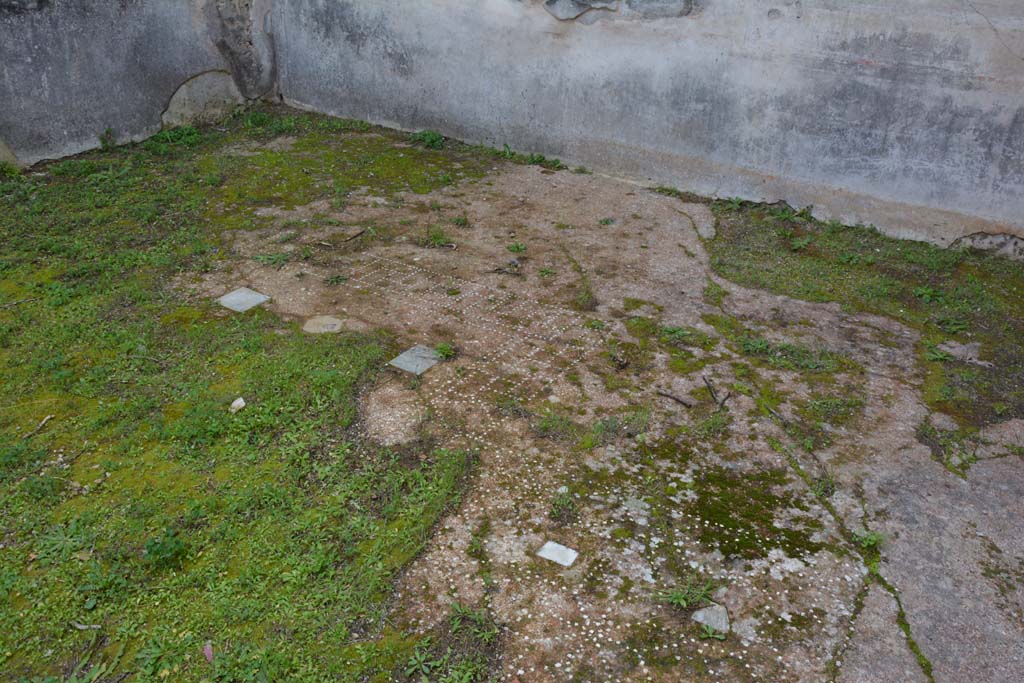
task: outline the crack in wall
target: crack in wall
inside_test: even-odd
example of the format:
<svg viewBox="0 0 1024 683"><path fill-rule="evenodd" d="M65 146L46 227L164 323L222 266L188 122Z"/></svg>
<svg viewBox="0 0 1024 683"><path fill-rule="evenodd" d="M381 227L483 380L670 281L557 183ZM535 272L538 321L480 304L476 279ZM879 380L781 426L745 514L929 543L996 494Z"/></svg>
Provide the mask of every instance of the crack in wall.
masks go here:
<svg viewBox="0 0 1024 683"><path fill-rule="evenodd" d="M967 5L986 22L992 31L996 38L1009 53L1024 62L1024 55L1017 52L1010 46L988 16L981 12L974 4L971 0L963 0Z"/></svg>

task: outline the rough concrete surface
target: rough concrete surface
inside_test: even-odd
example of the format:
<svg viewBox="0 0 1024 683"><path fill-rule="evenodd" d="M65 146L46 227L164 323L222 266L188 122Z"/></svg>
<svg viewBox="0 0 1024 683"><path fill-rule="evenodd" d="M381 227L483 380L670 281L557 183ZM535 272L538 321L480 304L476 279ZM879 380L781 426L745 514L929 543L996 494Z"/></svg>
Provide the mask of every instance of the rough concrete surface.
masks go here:
<svg viewBox="0 0 1024 683"><path fill-rule="evenodd" d="M925 683L928 679L916 662L913 655L905 644L892 636L899 629L897 619L898 611L895 599L882 588L874 586L867 586L862 607L852 626L852 638L841 654L840 673L836 680L840 683Z"/></svg>

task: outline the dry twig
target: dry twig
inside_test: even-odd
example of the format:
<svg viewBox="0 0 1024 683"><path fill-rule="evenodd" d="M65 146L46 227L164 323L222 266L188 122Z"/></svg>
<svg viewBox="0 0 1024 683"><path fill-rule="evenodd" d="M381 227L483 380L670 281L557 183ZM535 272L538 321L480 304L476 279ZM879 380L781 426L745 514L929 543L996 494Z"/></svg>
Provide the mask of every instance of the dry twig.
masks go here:
<svg viewBox="0 0 1024 683"><path fill-rule="evenodd" d="M706 376L701 376L710 393L713 401L716 403L719 409L724 408L725 404L731 396L731 392L727 392L725 396L720 400L714 386Z"/></svg>
<svg viewBox="0 0 1024 683"><path fill-rule="evenodd" d="M676 402L688 409L694 407L695 403L688 399L681 398L666 392L657 389L656 393L660 396L667 398Z"/></svg>
<svg viewBox="0 0 1024 683"><path fill-rule="evenodd" d="M36 427L36 428L29 433L24 436L23 439L28 439L38 434L49 421L54 418L54 415L48 415L42 419L42 420Z"/></svg>
<svg viewBox="0 0 1024 683"><path fill-rule="evenodd" d="M23 303L26 303L39 300L42 297L35 297L33 298L27 298L15 301L0 305L0 309L5 309L13 307Z"/></svg>

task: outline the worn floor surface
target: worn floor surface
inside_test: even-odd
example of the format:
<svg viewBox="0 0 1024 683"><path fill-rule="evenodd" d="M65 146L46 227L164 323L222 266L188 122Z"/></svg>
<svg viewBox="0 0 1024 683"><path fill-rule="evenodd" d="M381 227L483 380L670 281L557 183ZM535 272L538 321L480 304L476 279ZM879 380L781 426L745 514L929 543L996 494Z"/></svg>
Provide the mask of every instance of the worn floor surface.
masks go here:
<svg viewBox="0 0 1024 683"><path fill-rule="evenodd" d="M789 207L697 198L596 175L533 155L469 147L427 132L411 135L279 108L253 108L208 128L168 130L145 142L19 171L0 165L0 681L23 683L295 680L309 683L642 681L804 683L1000 683L1024 680L1024 273L1019 262L886 239L869 229L821 223ZM417 377L387 362L413 346L439 361ZM217 302L241 287L259 293L233 311Z"/></svg>
<svg viewBox="0 0 1024 683"><path fill-rule="evenodd" d="M227 254L211 271L178 283L191 297L209 299L244 285L272 297L266 308L299 326L318 316L334 316L349 330L387 329L405 346L451 344L459 353L416 379L391 369L365 395L363 421L368 437L415 454L436 446L479 449L480 467L462 504L440 525L425 551L404 574L393 601L391 623L426 634L442 632L452 603L487 608L500 628L498 670L505 681L810 681L871 682L1024 680L1024 520L1023 423L1010 419L984 430L968 467L939 462L917 437L923 423L946 429L950 417L930 413L923 400L917 332L887 318L844 312L838 305L809 303L738 286L713 274L701 235L712 235L716 218L707 207L609 178L501 162L482 179L457 183L428 194L352 195L344 206L325 202L253 208L262 227L226 235ZM548 539L580 553L569 569L535 556ZM726 608L729 622L705 629L692 617L713 603ZM686 606L670 604L687 587L697 589Z"/></svg>

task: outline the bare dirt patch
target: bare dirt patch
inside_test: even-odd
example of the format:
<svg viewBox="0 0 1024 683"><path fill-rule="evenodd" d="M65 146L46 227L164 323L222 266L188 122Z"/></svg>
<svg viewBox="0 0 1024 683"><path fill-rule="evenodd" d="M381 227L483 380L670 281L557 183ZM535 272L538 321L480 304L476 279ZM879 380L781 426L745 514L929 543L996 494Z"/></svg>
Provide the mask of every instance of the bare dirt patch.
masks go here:
<svg viewBox="0 0 1024 683"><path fill-rule="evenodd" d="M382 384L368 393L363 402L363 419L368 437L383 446L396 446L410 443L418 439L418 431L426 416L426 411L417 392L407 388L395 381L390 381Z"/></svg>

